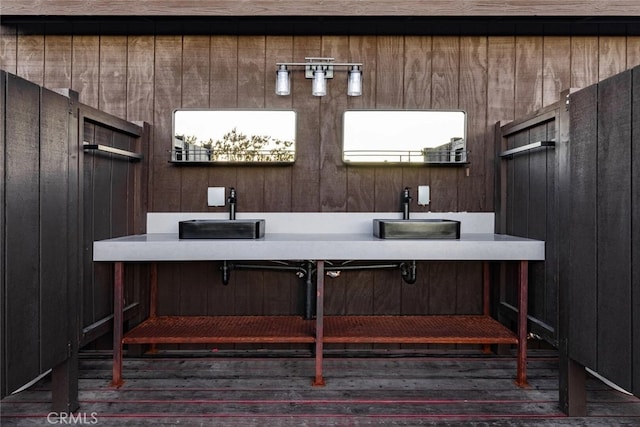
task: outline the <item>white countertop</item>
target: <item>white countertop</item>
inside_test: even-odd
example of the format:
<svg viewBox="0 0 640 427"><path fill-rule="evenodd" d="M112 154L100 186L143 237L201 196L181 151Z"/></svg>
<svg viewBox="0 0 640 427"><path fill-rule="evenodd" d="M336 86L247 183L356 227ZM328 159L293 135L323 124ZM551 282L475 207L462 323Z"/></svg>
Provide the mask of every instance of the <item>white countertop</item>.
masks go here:
<svg viewBox="0 0 640 427"><path fill-rule="evenodd" d="M227 239L221 240L179 239L177 233L154 233L142 235L135 235L94 242L94 261L195 261L218 260L405 260L544 260L544 242L512 236L486 233L472 233L462 234L460 240L383 240L367 234L293 234L277 233L267 234L262 239Z"/></svg>
<svg viewBox="0 0 640 427"><path fill-rule="evenodd" d="M182 220L213 218L225 218L226 213L191 213L185 212L167 213L163 212L147 214L147 226L148 234L127 236L94 242L93 260L102 262L193 261L224 260L245 261L308 260L479 260L544 260L545 249L544 242L512 236L493 234L494 213L416 213L412 218L447 218L461 221L461 238L457 240L385 240L374 237L372 231L372 218L398 218L400 213L284 213L241 213L237 218L264 218L266 222L266 233L263 239L178 239L178 222Z"/></svg>

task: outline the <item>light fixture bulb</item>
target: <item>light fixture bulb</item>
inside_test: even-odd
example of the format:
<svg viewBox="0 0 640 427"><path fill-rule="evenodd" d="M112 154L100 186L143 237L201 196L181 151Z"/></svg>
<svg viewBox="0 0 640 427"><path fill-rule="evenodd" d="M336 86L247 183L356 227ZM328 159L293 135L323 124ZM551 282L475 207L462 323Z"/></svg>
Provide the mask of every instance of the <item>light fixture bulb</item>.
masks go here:
<svg viewBox="0 0 640 427"><path fill-rule="evenodd" d="M290 94L290 79L289 72L287 69L286 65L280 65L276 73L276 84L275 93L280 96L285 96Z"/></svg>
<svg viewBox="0 0 640 427"><path fill-rule="evenodd" d="M326 95L326 84L325 73L322 67L314 70L313 78L312 83L312 96L322 96Z"/></svg>
<svg viewBox="0 0 640 427"><path fill-rule="evenodd" d="M349 72L348 77L348 85L347 92L348 96L362 96L362 72L357 65L354 65Z"/></svg>

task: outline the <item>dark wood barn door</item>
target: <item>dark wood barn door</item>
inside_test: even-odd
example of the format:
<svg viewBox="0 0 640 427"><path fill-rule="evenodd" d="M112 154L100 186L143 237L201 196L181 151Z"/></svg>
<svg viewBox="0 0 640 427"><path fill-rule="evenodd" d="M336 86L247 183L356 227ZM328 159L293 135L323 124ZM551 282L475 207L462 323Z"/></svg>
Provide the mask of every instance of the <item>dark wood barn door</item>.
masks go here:
<svg viewBox="0 0 640 427"><path fill-rule="evenodd" d="M502 137L498 155L499 160L497 193L496 200L500 201L497 211L497 229L499 233L531 238L545 241L545 262L531 262L529 272L529 292L528 296L529 330L550 343L557 345L558 303L557 225L555 193L556 169L556 160L554 147L558 131L559 112L557 104L529 116L502 126L499 133ZM507 269L503 272L504 278L500 298L499 315L506 319L514 319L517 296L516 288L508 284L514 283L517 272Z"/></svg>
<svg viewBox="0 0 640 427"><path fill-rule="evenodd" d="M82 305L81 322L82 328L81 345L87 344L99 338L111 329L113 309L113 273L111 264L93 263L93 242L98 240L143 233L146 208L146 165L143 152L146 145L142 141L143 128L86 106L80 106L80 143L84 148L81 162L82 216ZM136 270L131 277L126 296L127 318L140 314L140 280L134 280L133 275L141 273ZM105 345L111 346L110 337L105 337Z"/></svg>

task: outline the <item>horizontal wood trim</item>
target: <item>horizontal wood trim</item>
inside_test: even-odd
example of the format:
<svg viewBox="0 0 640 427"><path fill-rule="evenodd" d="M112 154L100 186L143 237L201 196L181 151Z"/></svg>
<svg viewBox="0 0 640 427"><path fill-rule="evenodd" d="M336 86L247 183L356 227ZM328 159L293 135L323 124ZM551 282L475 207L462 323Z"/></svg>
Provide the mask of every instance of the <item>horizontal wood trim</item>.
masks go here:
<svg viewBox="0 0 640 427"><path fill-rule="evenodd" d="M113 330L113 314L112 314L84 328L83 329L79 347L82 347ZM140 309L140 303L132 303L124 308L123 319L126 321L130 320L137 315Z"/></svg>
<svg viewBox="0 0 640 427"><path fill-rule="evenodd" d="M531 334L538 335L553 346L558 346L558 341L556 337L556 329L551 325L549 325L531 315L527 316L528 323L527 327ZM518 313L518 309L512 305L503 301L499 306L499 316L510 321L515 322L517 321Z"/></svg>
<svg viewBox="0 0 640 427"><path fill-rule="evenodd" d="M560 106L560 103L556 103L546 107L540 111L538 111L527 117L522 118L514 122L502 126L501 131L502 136L506 138L521 131L535 126L551 120L555 120L557 114L557 110Z"/></svg>
<svg viewBox="0 0 640 427"><path fill-rule="evenodd" d="M81 105L81 115L83 119L95 124L99 125L118 132L124 133L131 136L138 137L142 135L143 129L141 126L114 116L92 107L85 105Z"/></svg>
<svg viewBox="0 0 640 427"><path fill-rule="evenodd" d="M492 0L432 0L428 2L417 0L392 1L386 0L309 0L305 1L293 0L208 0L192 1L176 0L170 1L138 0L132 8L130 0L99 0L88 2L84 0L3 0L3 15L37 16L46 15L79 16L88 15L115 16L366 16L559 16L619 16L640 15L638 3L634 0L570 0L562 2L555 0L539 0L535 2Z"/></svg>

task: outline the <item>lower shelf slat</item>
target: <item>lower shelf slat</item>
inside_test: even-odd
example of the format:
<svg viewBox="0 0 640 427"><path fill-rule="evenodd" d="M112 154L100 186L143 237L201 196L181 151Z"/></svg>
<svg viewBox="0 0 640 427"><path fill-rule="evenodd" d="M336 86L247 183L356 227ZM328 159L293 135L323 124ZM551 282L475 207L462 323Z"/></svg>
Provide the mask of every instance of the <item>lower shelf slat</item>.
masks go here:
<svg viewBox="0 0 640 427"><path fill-rule="evenodd" d="M294 316L161 316L153 318L149 318L126 334L122 340L123 344L157 344L200 343L204 344L225 343L311 343L315 342L314 333L314 321Z"/></svg>
<svg viewBox="0 0 640 427"><path fill-rule="evenodd" d="M489 316L470 315L437 316L328 316L324 318L324 343L395 343L446 344L518 344L517 336L507 328Z"/></svg>
<svg viewBox="0 0 640 427"><path fill-rule="evenodd" d="M323 320L324 337L323 342L327 343L466 344L517 344L518 340L515 334L491 317L478 315L424 316L325 316ZM308 320L295 316L161 316L148 319L127 333L123 339L123 344L159 344L200 343L204 344L225 343L315 343L315 320Z"/></svg>

